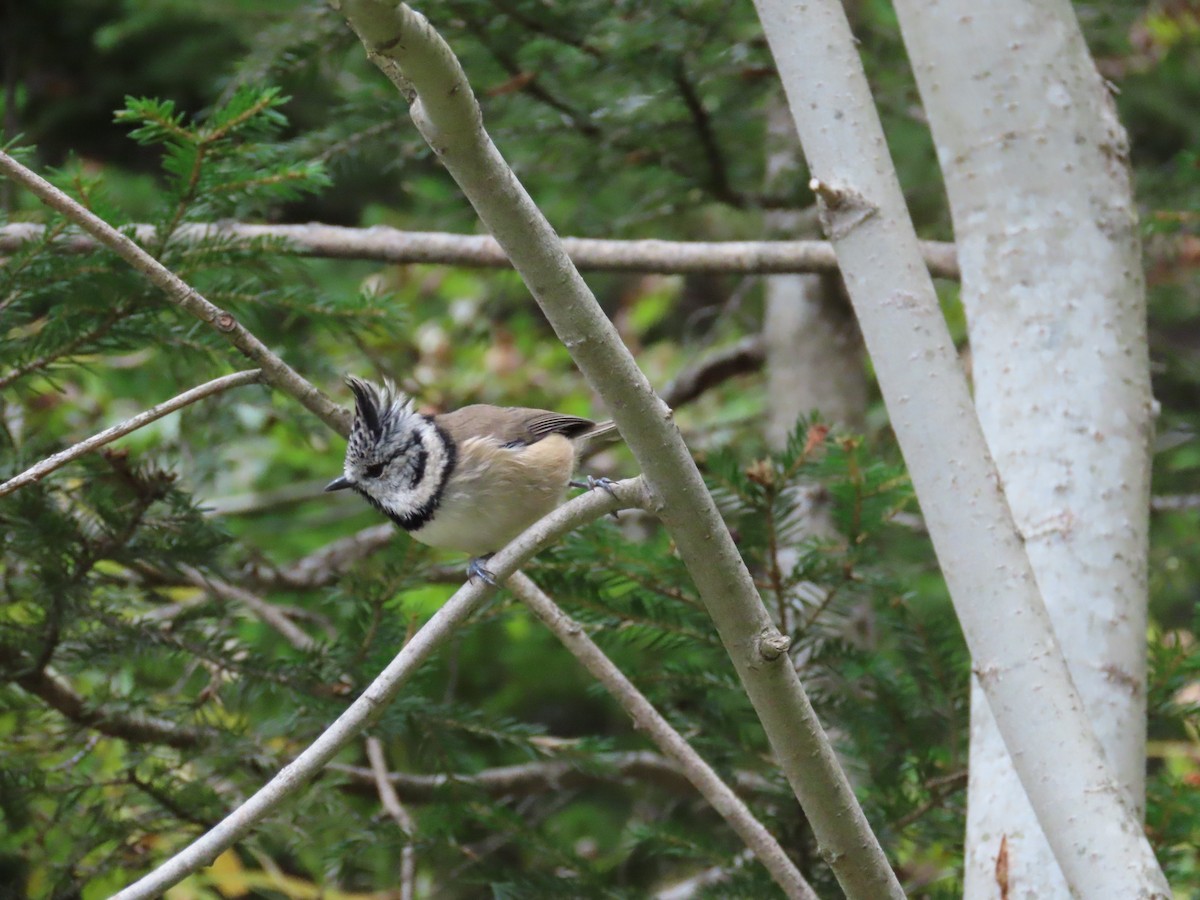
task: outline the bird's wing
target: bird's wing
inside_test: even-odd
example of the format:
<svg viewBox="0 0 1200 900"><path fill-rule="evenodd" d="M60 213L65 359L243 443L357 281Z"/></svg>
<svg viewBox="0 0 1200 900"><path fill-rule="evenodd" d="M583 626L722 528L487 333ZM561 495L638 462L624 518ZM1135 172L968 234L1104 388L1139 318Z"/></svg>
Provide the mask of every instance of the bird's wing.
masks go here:
<svg viewBox="0 0 1200 900"><path fill-rule="evenodd" d="M538 409L481 405L474 405L437 416L434 420L459 444L468 438L491 437L501 444L532 444L552 434L561 434L569 439L584 434L596 426L592 420Z"/></svg>
<svg viewBox="0 0 1200 900"><path fill-rule="evenodd" d="M569 438L575 437L591 430L596 424L590 419L534 409L521 409L522 413L527 414L527 427L531 434L541 437L556 433L562 434Z"/></svg>

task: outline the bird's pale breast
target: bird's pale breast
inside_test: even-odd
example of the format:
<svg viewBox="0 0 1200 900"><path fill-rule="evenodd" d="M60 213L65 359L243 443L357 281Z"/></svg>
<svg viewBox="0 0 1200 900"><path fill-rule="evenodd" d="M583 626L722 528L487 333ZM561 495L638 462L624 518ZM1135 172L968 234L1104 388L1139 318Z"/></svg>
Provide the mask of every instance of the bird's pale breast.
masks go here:
<svg viewBox="0 0 1200 900"><path fill-rule="evenodd" d="M459 443L457 464L432 520L411 535L429 546L463 551L475 556L482 556L497 550L560 503L574 468L576 450L569 439L554 433L527 446L503 447L493 437L470 438Z"/></svg>

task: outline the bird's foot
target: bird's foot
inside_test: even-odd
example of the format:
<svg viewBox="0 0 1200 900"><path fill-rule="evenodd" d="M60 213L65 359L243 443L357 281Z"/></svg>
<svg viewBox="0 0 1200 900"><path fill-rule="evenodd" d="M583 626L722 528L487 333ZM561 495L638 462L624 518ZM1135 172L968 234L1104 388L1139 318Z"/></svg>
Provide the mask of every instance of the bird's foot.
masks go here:
<svg viewBox="0 0 1200 900"><path fill-rule="evenodd" d="M570 486L584 489L590 491L598 488L603 490L616 499L619 499L614 489L616 482L606 477L596 478L590 475L586 477L586 481L569 481ZM618 518L618 511L614 510L610 513L614 519Z"/></svg>
<svg viewBox="0 0 1200 900"><path fill-rule="evenodd" d="M471 581L478 579L493 587L497 586L494 574L483 564L492 557L492 553L488 555L471 559L467 568L468 579Z"/></svg>

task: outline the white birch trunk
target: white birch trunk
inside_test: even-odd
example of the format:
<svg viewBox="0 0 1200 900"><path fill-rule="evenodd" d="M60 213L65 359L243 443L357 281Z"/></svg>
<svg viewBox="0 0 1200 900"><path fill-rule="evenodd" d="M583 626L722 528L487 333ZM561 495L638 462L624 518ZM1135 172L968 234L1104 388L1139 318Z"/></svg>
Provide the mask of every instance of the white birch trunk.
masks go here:
<svg viewBox="0 0 1200 900"><path fill-rule="evenodd" d="M1140 812L1144 788L1146 580L1150 443L1152 416L1140 251L1123 131L1066 0L978 4L975 0L897 0L896 6L943 168L955 227L974 366L976 407L1051 618L1089 717L1120 782ZM965 881L967 898L1068 898L1067 885L1029 805L977 681L973 685Z"/></svg>
<svg viewBox="0 0 1200 900"><path fill-rule="evenodd" d="M988 449L916 241L843 8L836 0L755 0L825 212L825 229L834 245L886 403L983 688L1016 769L1072 890L1084 897L1167 898L1170 890L1143 832L1128 791L1121 787L1095 734L1067 668ZM1104 206L1078 225L1086 229L1098 217L1122 234L1130 228ZM1108 325L1099 353L1120 355L1129 349L1113 343L1114 331ZM1116 412L1109 424L1116 433L1138 427ZM1065 92L1049 88L1052 101ZM1069 242L1053 248L1065 254Z"/></svg>
<svg viewBox="0 0 1200 900"><path fill-rule="evenodd" d="M836 273L772 275L764 280L764 335L766 350L767 415L766 436L771 446L782 448L799 418L817 410L829 422L861 428L867 402L867 385L861 336L848 303L839 294ZM767 106L766 192L786 193L803 174L802 157L791 114L782 99ZM768 239L798 239L817 227L810 216L792 211L769 211L765 216Z"/></svg>

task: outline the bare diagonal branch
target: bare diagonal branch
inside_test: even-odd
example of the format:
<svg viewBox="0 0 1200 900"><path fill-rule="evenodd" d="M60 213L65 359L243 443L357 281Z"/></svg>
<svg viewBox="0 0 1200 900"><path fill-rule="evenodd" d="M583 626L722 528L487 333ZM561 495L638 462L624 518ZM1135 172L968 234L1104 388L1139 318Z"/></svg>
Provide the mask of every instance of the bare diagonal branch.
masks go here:
<svg viewBox="0 0 1200 900"><path fill-rule="evenodd" d="M366 751L381 803L384 809L393 819L406 837L406 842L401 852L400 879L400 900L410 900L414 897L415 869L415 850L412 839L415 829L415 823L411 815L402 804L389 778L384 751L381 742L374 736L366 738Z"/></svg>
<svg viewBox="0 0 1200 900"><path fill-rule="evenodd" d="M590 673L595 677L630 716L639 730L646 734L665 755L676 762L688 779L752 851L788 897L815 900L817 896L778 842L743 802L592 640L578 623L574 621L524 573L518 572L508 578L507 584Z"/></svg>
<svg viewBox="0 0 1200 900"><path fill-rule="evenodd" d="M254 369L219 377L170 399L45 459L0 485L0 498L29 484L35 483L61 467L111 442L169 414L207 397L231 388L259 382L262 378L262 370Z"/></svg>
<svg viewBox="0 0 1200 900"><path fill-rule="evenodd" d="M807 815L843 890L853 898L903 897L903 891L846 778L786 652L788 641L775 627L664 401L656 394L564 250L562 242L485 132L481 112L466 75L452 50L423 16L395 0L342 0L338 5L358 34L372 60L409 101L414 123L510 258L549 321L589 383L604 400L655 497L654 512L659 515L694 581L769 739L778 762Z"/></svg>
<svg viewBox="0 0 1200 900"><path fill-rule="evenodd" d="M270 781L218 825L143 878L115 895L115 900L149 900L213 860L311 779L338 751L362 732L377 711L388 704L414 672L495 589L480 580L468 582L408 641L398 655L326 731ZM568 531L618 509L645 505L648 501L641 477L613 484L613 494L597 490L576 497L549 514L492 557L488 565L498 581L505 580L532 555Z"/></svg>
<svg viewBox="0 0 1200 900"><path fill-rule="evenodd" d="M45 203L84 229L97 241L115 252L165 292L172 302L218 331L229 342L262 369L263 381L292 396L342 436L349 433L350 415L300 375L236 320L232 314L214 305L129 238L6 153L0 152L0 173L23 186Z"/></svg>
<svg viewBox="0 0 1200 900"><path fill-rule="evenodd" d="M277 632L295 648L302 651L313 651L319 643L294 623L278 608L250 591L216 577L205 574L190 566L181 566L180 570L190 583L207 591L223 600L239 603Z"/></svg>

